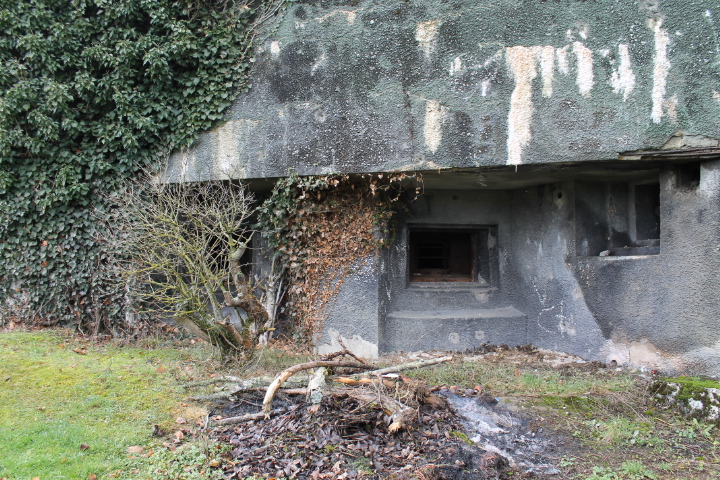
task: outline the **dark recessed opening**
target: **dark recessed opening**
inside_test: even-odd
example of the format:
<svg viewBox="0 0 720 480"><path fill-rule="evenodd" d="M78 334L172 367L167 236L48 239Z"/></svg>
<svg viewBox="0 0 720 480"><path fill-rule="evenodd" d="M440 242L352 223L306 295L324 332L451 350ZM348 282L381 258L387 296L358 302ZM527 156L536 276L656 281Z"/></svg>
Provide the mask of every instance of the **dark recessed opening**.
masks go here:
<svg viewBox="0 0 720 480"><path fill-rule="evenodd" d="M634 190L636 225L636 240L640 241L660 239L660 187L659 183L649 183L649 184L634 185Z"/></svg>
<svg viewBox="0 0 720 480"><path fill-rule="evenodd" d="M410 280L421 282L470 282L474 281L476 265L475 244L475 232L456 230L419 229L412 229L409 233L409 260Z"/></svg>
<svg viewBox="0 0 720 480"><path fill-rule="evenodd" d="M677 187L682 189L693 190L697 189L700 183L700 161L677 166L676 171L676 183Z"/></svg>

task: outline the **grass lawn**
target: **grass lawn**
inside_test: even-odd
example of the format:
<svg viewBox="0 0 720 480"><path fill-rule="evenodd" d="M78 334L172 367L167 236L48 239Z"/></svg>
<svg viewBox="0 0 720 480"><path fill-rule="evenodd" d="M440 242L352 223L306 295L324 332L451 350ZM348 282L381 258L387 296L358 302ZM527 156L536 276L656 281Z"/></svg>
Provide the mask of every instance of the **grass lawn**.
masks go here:
<svg viewBox="0 0 720 480"><path fill-rule="evenodd" d="M197 375L196 367L197 359L210 353L199 348L163 346L155 348L127 347L112 343L85 342L58 329L32 332L22 331L2 332L0 336L0 478L17 479L87 479L94 475L100 478L115 474L119 476L128 462L127 447L135 445L144 445L151 441L152 427L157 424L166 429L171 429L177 416L190 416L184 404L186 396L178 382Z"/></svg>
<svg viewBox="0 0 720 480"><path fill-rule="evenodd" d="M202 405L188 402L188 395L202 393L199 389L187 390L182 385L223 373L245 377L274 374L288 366L308 359L279 349L261 350L252 364L221 364L213 351L203 344L176 340L159 335L131 344L91 341L62 330L22 331L0 331L0 480L64 479L213 480L223 478L216 467L223 448L209 440L197 425L207 415ZM720 479L720 443L716 429L662 408L650 398L643 380L633 372L591 367L555 368L534 355L508 352L471 358L458 355L454 362L406 373L430 384L481 388L494 396L503 397L524 413L535 426L562 438L566 453L557 460L561 479L604 480L639 479ZM180 444L173 444L173 433L182 430L188 433ZM154 424L165 432L162 437L152 437Z"/></svg>

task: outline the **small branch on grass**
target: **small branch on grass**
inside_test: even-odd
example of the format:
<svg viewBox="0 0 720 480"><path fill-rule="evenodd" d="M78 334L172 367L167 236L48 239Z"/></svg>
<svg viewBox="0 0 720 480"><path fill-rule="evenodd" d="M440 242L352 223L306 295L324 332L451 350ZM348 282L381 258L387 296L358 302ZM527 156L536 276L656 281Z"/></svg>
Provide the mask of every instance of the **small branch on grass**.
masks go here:
<svg viewBox="0 0 720 480"><path fill-rule="evenodd" d="M258 420L263 418L267 418L265 412L258 412L234 417L230 417L218 420L212 421L212 424L217 425L228 425L240 423L247 421L254 420ZM276 415L281 414L287 411L287 408L283 407L270 411L269 414Z"/></svg>
<svg viewBox="0 0 720 480"><path fill-rule="evenodd" d="M192 382L182 386L187 389L199 387L219 383L236 383L240 384L244 382L251 381L252 379L248 380L233 376L220 376L209 379ZM269 383L272 380L268 379L265 383Z"/></svg>
<svg viewBox="0 0 720 480"><path fill-rule="evenodd" d="M345 349L335 352L331 353L321 358L321 361L329 361L335 358L343 356L349 356L353 358L357 361L362 364L367 364L367 363L353 354L349 350Z"/></svg>
<svg viewBox="0 0 720 480"><path fill-rule="evenodd" d="M342 356L349 356L353 358L357 361L362 364L368 364L364 360L358 357L349 350L345 344L340 334L337 339L339 344L343 349L339 351L331 353L327 355L320 360L324 361L328 361L335 358Z"/></svg>
<svg viewBox="0 0 720 480"><path fill-rule="evenodd" d="M210 402L218 400L223 400L227 399L231 396L231 392L219 392L205 395L198 395L187 398L192 401L205 401Z"/></svg>

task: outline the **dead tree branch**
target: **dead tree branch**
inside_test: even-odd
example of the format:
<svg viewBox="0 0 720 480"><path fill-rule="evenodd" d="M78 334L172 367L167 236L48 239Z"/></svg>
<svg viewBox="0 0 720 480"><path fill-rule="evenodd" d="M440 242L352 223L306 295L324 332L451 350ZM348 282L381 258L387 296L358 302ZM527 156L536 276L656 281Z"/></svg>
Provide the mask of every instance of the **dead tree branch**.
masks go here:
<svg viewBox="0 0 720 480"><path fill-rule="evenodd" d="M354 362L334 361L313 361L306 363L295 365L279 373L269 386L263 401L262 411L265 415L265 418L269 418L270 414L272 401L277 391L283 383L293 375L299 372L306 370L320 367L333 368L341 367L366 369L372 367Z"/></svg>
<svg viewBox="0 0 720 480"><path fill-rule="evenodd" d="M215 421L213 421L213 424L218 425L228 425L240 423L247 421L253 420L257 420L266 417L266 414L263 412L258 412L234 417L230 417ZM281 414L287 411L287 408L279 408L271 411L269 414L276 415Z"/></svg>
<svg viewBox="0 0 720 480"><path fill-rule="evenodd" d="M352 376L379 376L390 373L394 373L407 370L421 368L446 362L452 360L453 356L445 356L424 360L420 360L403 364L388 367L358 374Z"/></svg>

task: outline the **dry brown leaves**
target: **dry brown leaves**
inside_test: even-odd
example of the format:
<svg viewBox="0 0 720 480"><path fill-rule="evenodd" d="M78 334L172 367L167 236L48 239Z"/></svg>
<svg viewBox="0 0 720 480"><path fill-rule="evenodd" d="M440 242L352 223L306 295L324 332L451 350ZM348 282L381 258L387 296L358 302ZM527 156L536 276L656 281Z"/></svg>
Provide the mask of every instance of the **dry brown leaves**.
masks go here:
<svg viewBox="0 0 720 480"><path fill-rule="evenodd" d="M233 447L223 467L229 478L243 479L249 476L280 477L303 479L335 479L368 478L487 479L502 478L507 465L498 456L466 444L451 433L462 428L457 418L450 411L422 407L413 429L394 434L388 432L389 416L379 406L362 404L352 397L332 396L324 399L320 409L313 415L308 404L302 403L294 406L286 414L232 428L220 427L213 430L212 436L220 442L229 443Z"/></svg>
<svg viewBox="0 0 720 480"><path fill-rule="evenodd" d="M288 250L290 261L289 275L291 284L289 305L295 318L299 319L302 330L311 336L319 332L328 308L351 272L362 267L369 257L375 253L378 246L374 231L373 221L376 211L376 200L361 191L343 184L334 189L304 196L296 218L292 220L294 224L291 245Z"/></svg>

